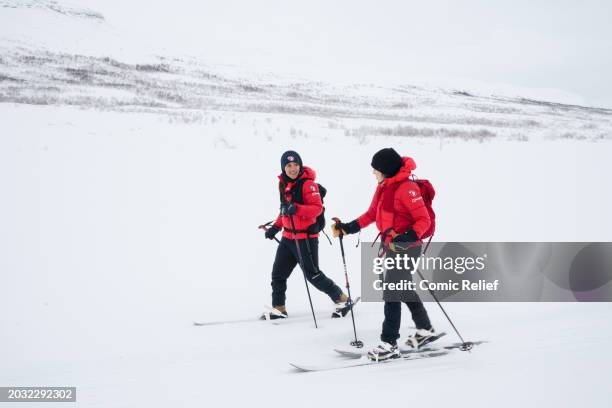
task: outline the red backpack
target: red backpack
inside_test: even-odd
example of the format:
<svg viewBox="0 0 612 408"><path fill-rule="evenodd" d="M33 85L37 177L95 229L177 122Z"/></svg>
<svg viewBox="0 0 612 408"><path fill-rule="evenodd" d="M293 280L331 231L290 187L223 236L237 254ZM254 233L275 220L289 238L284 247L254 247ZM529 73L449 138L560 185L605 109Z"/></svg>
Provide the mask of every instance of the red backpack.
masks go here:
<svg viewBox="0 0 612 408"><path fill-rule="evenodd" d="M429 227L423 234L420 238L427 238L433 236L435 229L435 213L432 207L432 202L435 196L435 190L432 184L428 180L415 178L417 177L413 175L410 179L418 185L425 205L429 215L431 223Z"/></svg>

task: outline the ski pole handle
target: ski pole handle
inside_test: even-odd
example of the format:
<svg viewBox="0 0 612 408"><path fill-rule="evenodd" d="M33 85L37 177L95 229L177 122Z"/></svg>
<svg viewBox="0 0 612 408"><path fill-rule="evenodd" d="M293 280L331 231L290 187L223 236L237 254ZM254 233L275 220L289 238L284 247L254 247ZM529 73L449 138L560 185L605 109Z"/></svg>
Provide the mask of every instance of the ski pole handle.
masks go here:
<svg viewBox="0 0 612 408"><path fill-rule="evenodd" d="M264 231L268 229L267 228L271 225L272 225L273 221L270 221L258 226L257 228L259 229L263 229Z"/></svg>
<svg viewBox="0 0 612 408"><path fill-rule="evenodd" d="M272 226L273 221L271 221L264 224L258 226L258 229L262 229L265 231L267 231L269 228L271 224ZM274 237L274 240L279 244L280 244L280 240L278 238Z"/></svg>
<svg viewBox="0 0 612 408"><path fill-rule="evenodd" d="M341 222L341 221L338 217L334 217L333 216L332 221L334 221L334 225L332 227L332 235L340 239L340 242L342 242L344 231L338 228L338 224L342 223ZM336 235L337 233L337 237Z"/></svg>

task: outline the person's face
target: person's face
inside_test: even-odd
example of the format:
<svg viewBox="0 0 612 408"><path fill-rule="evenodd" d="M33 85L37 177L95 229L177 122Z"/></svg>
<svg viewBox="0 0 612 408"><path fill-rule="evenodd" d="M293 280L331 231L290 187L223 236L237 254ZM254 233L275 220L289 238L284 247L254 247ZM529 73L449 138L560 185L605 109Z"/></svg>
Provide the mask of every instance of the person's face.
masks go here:
<svg viewBox="0 0 612 408"><path fill-rule="evenodd" d="M376 178L378 183L381 183L385 178L385 176L379 171L375 169L373 169L373 174L374 174Z"/></svg>
<svg viewBox="0 0 612 408"><path fill-rule="evenodd" d="M298 164L294 162L290 162L285 166L284 170L286 175L293 180L297 178L299 174L300 168L299 164Z"/></svg>

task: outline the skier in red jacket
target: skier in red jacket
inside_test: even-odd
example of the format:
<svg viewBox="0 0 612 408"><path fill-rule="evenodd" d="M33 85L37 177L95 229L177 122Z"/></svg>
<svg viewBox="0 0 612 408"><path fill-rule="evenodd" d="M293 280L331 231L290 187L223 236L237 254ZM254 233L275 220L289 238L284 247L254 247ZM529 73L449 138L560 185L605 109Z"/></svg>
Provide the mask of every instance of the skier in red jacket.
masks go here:
<svg viewBox="0 0 612 408"><path fill-rule="evenodd" d="M323 211L323 206L318 184L315 182L316 172L309 167L303 166L301 157L294 151L286 151L281 157L281 167L282 173L278 176L281 207L279 215L271 227L266 230L265 237L269 239L274 239L276 234L283 228L283 234L277 249L272 271L272 310L263 314L261 319L275 319L288 317L285 305L287 284L287 280L292 272L299 262L295 238L300 246L300 251L302 255L304 272L309 282L319 290L327 294L335 304L336 308L331 317L344 317L349 310L348 298L337 285L320 270L318 264L318 237L317 218ZM293 216L294 230L291 221Z"/></svg>
<svg viewBox="0 0 612 408"><path fill-rule="evenodd" d="M409 178L416 165L412 158L402 157L391 147L379 151L373 156L371 165L378 184L369 208L363 215L348 223L338 223L332 226L334 236L356 233L375 221L381 235L382 245L386 250L386 257L394 257L398 254L405 254L416 259L421 255L421 237L430 225L430 217L422 198L419 186ZM382 327L381 342L368 353L370 359L379 361L400 357L397 345L401 320L401 301L407 304L417 329L406 343L416 348L436 338L436 334L431 324L426 310L417 293L413 291L405 291L400 293L392 292L383 292L385 318ZM399 271L389 267L385 275L385 282L399 281L401 279L411 279L410 269Z"/></svg>

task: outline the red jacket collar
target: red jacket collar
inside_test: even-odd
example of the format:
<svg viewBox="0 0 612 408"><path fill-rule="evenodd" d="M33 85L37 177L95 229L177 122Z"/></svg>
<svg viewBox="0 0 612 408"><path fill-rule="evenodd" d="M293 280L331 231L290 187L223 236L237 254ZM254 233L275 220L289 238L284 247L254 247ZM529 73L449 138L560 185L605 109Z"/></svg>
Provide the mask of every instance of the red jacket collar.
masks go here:
<svg viewBox="0 0 612 408"><path fill-rule="evenodd" d="M307 166L303 166L303 170L301 175L297 178L300 179L308 179L315 180L316 176L316 172L311 168ZM281 182L285 181L284 180L282 172L278 177Z"/></svg>

